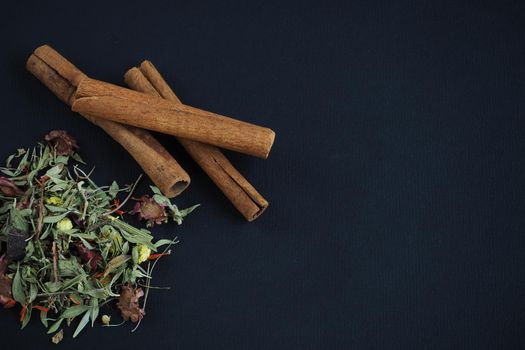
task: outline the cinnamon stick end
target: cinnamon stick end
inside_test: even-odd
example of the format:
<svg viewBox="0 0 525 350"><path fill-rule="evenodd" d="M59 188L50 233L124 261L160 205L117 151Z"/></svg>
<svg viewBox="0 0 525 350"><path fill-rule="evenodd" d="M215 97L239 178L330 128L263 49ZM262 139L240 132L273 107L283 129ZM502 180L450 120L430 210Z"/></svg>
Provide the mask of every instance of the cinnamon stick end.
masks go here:
<svg viewBox="0 0 525 350"><path fill-rule="evenodd" d="M34 54L38 56L39 55L44 54L50 51L54 51L51 46L47 45L49 44L45 44L38 47L34 50Z"/></svg>
<svg viewBox="0 0 525 350"><path fill-rule="evenodd" d="M188 180L184 180L178 179L172 185L165 189L161 189L161 190L164 194L166 197L171 198L175 197L182 193L189 185L190 183L189 178Z"/></svg>
<svg viewBox="0 0 525 350"><path fill-rule="evenodd" d="M273 130L269 129L268 140L269 145L268 143L267 151L263 159L267 159L268 158L273 145L275 140L276 134Z"/></svg>
<svg viewBox="0 0 525 350"><path fill-rule="evenodd" d="M71 98L74 95L75 89L68 81L61 76L39 57L34 54L31 54L26 63L26 69L54 93L59 99L67 104L70 104Z"/></svg>
<svg viewBox="0 0 525 350"><path fill-rule="evenodd" d="M255 212L250 215L245 215L245 217L248 222L252 222L253 221L263 214L266 210L268 208L269 204L270 203L266 202L260 206L258 211Z"/></svg>
<svg viewBox="0 0 525 350"><path fill-rule="evenodd" d="M138 67L133 67L126 72L124 76L124 80L127 85L134 88L135 90L155 96L160 96L157 91L145 78L143 74Z"/></svg>

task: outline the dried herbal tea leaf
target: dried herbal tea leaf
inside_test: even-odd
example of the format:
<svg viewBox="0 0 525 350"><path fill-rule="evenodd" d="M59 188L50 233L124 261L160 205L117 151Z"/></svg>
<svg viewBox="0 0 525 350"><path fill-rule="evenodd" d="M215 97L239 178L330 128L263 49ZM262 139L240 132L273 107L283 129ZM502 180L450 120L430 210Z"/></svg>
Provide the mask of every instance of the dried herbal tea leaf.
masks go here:
<svg viewBox="0 0 525 350"><path fill-rule="evenodd" d="M169 249L178 239L161 239L156 241L150 231L130 225L123 220L126 212L121 209L132 196L136 183L120 187L115 181L108 186L99 186L92 180L91 175L80 168L79 162L83 163L77 153L78 143L64 131L52 131L46 136L47 144L39 144L31 149L22 149L9 157L5 167L0 167L0 172L6 176L0 177L0 249L7 247L5 254L0 259L0 304L7 308L17 305L21 308L20 321L23 328L31 321L33 309L40 310L40 321L48 330L48 334L56 333L63 324L76 324L75 337L90 323L94 326L102 306L114 303L120 310L124 319L140 323L145 314L144 307L148 294L154 268L160 257L169 255ZM170 216L179 223L192 208L181 211L157 190L152 188L153 196L143 195L139 210L143 214L148 226L166 222ZM57 342L62 341L63 333L61 329L52 339ZM121 204L117 196L124 192L128 193ZM147 261L154 261L145 268L142 264ZM109 319L103 317L103 322L109 323ZM163 252L157 252L162 246Z"/></svg>

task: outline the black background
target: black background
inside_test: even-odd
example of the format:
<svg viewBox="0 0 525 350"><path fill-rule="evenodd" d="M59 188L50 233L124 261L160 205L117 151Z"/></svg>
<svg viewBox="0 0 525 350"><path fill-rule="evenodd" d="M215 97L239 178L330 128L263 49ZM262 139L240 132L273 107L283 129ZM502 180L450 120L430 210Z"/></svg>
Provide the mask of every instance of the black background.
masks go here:
<svg viewBox="0 0 525 350"><path fill-rule="evenodd" d="M1 158L20 147L32 145L51 129L67 129L79 139L85 160L96 166L95 179L102 184L115 180L129 184L141 171L128 154L100 130L73 113L24 69L25 60L38 45L49 43L92 77L122 84L123 72L147 58L155 63L185 103L273 128L278 136L268 161L227 152L231 160L271 203L269 210L254 223L246 223L202 171L187 157L172 137L159 137L192 176L192 185L176 202L180 205L203 204L181 227L165 226L155 231L158 238L176 234L182 239L173 256L158 265L156 285L172 285L172 291L152 291L145 321L136 333L130 334L131 326L89 329L72 341L69 335L62 345L77 349L385 349L521 349L525 347L525 224L524 216L525 8L522 1L467 2L449 1L382 1L331 2L149 1L121 3L17 1L2 4L0 27ZM16 310L0 311L1 348L12 345L22 348L53 348L37 318L25 331L19 331Z"/></svg>

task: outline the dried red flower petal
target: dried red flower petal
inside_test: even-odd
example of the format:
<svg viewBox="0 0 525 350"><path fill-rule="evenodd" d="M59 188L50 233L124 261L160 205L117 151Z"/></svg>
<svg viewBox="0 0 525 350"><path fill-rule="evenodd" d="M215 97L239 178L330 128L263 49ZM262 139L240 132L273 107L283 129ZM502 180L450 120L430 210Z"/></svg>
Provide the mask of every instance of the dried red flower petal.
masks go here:
<svg viewBox="0 0 525 350"><path fill-rule="evenodd" d="M148 195L144 195L138 199L133 209L130 213L133 214L137 214L140 220L146 220L149 227L155 224L161 224L167 220L166 206L158 203L152 198L151 199Z"/></svg>
<svg viewBox="0 0 525 350"><path fill-rule="evenodd" d="M74 153L79 147L76 140L64 130L53 130L46 135L45 139L48 143L50 145L55 148L58 155L70 155Z"/></svg>
<svg viewBox="0 0 525 350"><path fill-rule="evenodd" d="M44 307L39 305L35 305L31 307L34 309L35 309L45 312L49 312L49 308Z"/></svg>
<svg viewBox="0 0 525 350"><path fill-rule="evenodd" d="M9 179L4 177L0 177L0 193L8 197L14 197L22 195L24 193L17 185L13 183L13 181Z"/></svg>
<svg viewBox="0 0 525 350"><path fill-rule="evenodd" d="M20 313L20 322L23 322L24 318L25 319L27 312L28 308L27 310L27 305L24 305L21 310Z"/></svg>
<svg viewBox="0 0 525 350"><path fill-rule="evenodd" d="M14 307L16 305L16 301L13 299L8 299L8 300L4 305L4 309L8 309Z"/></svg>
<svg viewBox="0 0 525 350"><path fill-rule="evenodd" d="M139 299L145 294L141 288L134 288L130 285L126 285L121 288L119 300L116 306L120 309L123 319L127 321L130 320L135 323L142 319L144 317L145 313L144 309L140 308L139 303Z"/></svg>
<svg viewBox="0 0 525 350"><path fill-rule="evenodd" d="M153 253L155 254L150 254L148 258L148 260L152 261L155 260L156 260L164 256L167 256L171 254L167 253Z"/></svg>
<svg viewBox="0 0 525 350"><path fill-rule="evenodd" d="M95 250L90 250L82 244L78 244L77 249L79 253L79 255L83 262L88 263L89 263L92 271L96 271L98 267L98 265L102 260L102 258L101 253Z"/></svg>
<svg viewBox="0 0 525 350"><path fill-rule="evenodd" d="M119 199L117 197L114 201L113 208L115 208L114 213L121 216L126 213L124 211L120 209L116 209L119 208L121 204Z"/></svg>

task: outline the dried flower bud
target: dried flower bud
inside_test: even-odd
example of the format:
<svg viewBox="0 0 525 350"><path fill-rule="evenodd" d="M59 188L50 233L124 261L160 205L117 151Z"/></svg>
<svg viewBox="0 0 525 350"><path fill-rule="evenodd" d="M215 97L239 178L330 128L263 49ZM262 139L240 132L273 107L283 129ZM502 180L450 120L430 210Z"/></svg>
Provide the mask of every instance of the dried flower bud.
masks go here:
<svg viewBox="0 0 525 350"><path fill-rule="evenodd" d="M53 130L46 135L45 138L49 145L55 148L58 155L70 155L74 153L79 147L75 139L71 136L64 130Z"/></svg>
<svg viewBox="0 0 525 350"><path fill-rule="evenodd" d="M1 194L8 197L14 197L22 195L24 193L17 185L13 183L13 181L9 179L4 177L0 177L0 194Z"/></svg>
<svg viewBox="0 0 525 350"><path fill-rule="evenodd" d="M57 231L66 232L72 229L73 227L73 225L70 219L69 218L65 218L61 220L56 224Z"/></svg>
<svg viewBox="0 0 525 350"><path fill-rule="evenodd" d="M102 323L106 326L110 325L111 317L108 315L103 315L101 318Z"/></svg>
<svg viewBox="0 0 525 350"><path fill-rule="evenodd" d="M146 246L147 245L140 244L138 247L138 259L137 263L140 264L148 260L149 257L151 253L151 249Z"/></svg>
<svg viewBox="0 0 525 350"><path fill-rule="evenodd" d="M62 201L60 197L52 196L48 198L47 197L46 202L47 204L57 206L62 204Z"/></svg>
<svg viewBox="0 0 525 350"><path fill-rule="evenodd" d="M144 194L137 202L130 214L137 214L140 220L146 220L148 226L154 226L154 224L161 224L167 221L166 205L161 204L157 203L154 199Z"/></svg>

